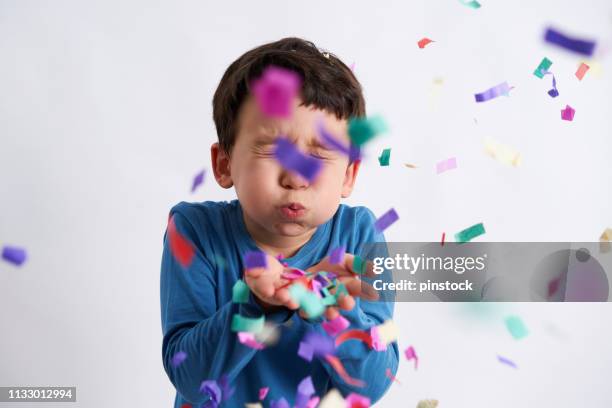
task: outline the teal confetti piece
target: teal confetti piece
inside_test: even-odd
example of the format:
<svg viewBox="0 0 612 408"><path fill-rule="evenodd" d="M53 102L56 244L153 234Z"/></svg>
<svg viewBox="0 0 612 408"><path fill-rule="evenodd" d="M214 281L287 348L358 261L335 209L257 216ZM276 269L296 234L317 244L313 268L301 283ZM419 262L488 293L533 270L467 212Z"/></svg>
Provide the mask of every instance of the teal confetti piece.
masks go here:
<svg viewBox="0 0 612 408"><path fill-rule="evenodd" d="M528 331L521 318L517 316L510 316L505 319L505 323L508 330L514 339L518 340L527 336L528 335Z"/></svg>
<svg viewBox="0 0 612 408"><path fill-rule="evenodd" d="M358 274L361 275L365 274L367 265L365 261L360 257L356 255L354 256L353 265L353 271Z"/></svg>
<svg viewBox="0 0 612 408"><path fill-rule="evenodd" d="M484 225L481 223L474 225L455 234L455 241L461 243L467 242L485 233Z"/></svg>
<svg viewBox="0 0 612 408"><path fill-rule="evenodd" d="M548 71L552 64L552 62L548 58L544 57L534 72L534 75L542 79L547 71Z"/></svg>
<svg viewBox="0 0 612 408"><path fill-rule="evenodd" d="M380 166L389 166L389 165L391 150L392 149L388 148L382 151L381 156L378 157L378 159Z"/></svg>
<svg viewBox="0 0 612 408"><path fill-rule="evenodd" d="M325 307L321 298L320 298L315 294L310 292L306 292L302 297L300 305L309 318L314 318L318 317L324 313Z"/></svg>
<svg viewBox="0 0 612 408"><path fill-rule="evenodd" d="M335 294L336 300L341 296L348 296L349 294L347 290L345 285L343 283L339 283Z"/></svg>
<svg viewBox="0 0 612 408"><path fill-rule="evenodd" d="M265 319L263 315L258 318L250 318L242 316L238 314L234 314L232 319L231 330L234 332L241 332L260 333L264 328Z"/></svg>
<svg viewBox="0 0 612 408"><path fill-rule="evenodd" d="M250 291L248 285L242 280L238 280L234 285L232 289L232 303L247 303L249 298Z"/></svg>
<svg viewBox="0 0 612 408"><path fill-rule="evenodd" d="M348 125L348 132L353 144L360 146L368 142L377 135L388 131L388 127L384 119L380 116L375 116L368 118L350 118Z"/></svg>
<svg viewBox="0 0 612 408"><path fill-rule="evenodd" d="M460 3L464 5L473 9L478 9L482 6L481 5L478 1L474 0L459 0Z"/></svg>

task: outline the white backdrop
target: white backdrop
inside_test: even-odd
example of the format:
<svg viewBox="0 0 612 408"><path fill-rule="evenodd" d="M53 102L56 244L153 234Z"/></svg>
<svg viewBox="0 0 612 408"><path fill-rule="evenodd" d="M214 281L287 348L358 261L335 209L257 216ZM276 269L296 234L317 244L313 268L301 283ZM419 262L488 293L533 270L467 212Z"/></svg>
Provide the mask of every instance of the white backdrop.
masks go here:
<svg viewBox="0 0 612 408"><path fill-rule="evenodd" d="M455 1L252 1L230 2L178 1L0 1L0 243L25 246L31 257L21 269L0 261L0 386L77 385L79 407L171 407L175 393L161 365L161 329L159 311L159 268L163 233L169 208L178 201L231 200L235 193L219 189L208 173L204 186L191 195L191 178L202 168L209 168L209 145L216 139L211 110L211 97L225 68L242 53L259 44L289 36L306 37L351 64L364 87L369 113L385 115L392 131L371 145L350 204L368 205L377 215L394 206L401 218L386 234L389 241L436 241L480 221L485 224L487 241L594 241L612 222L612 165L611 72L612 4L605 0L482 1L483 7L475 11ZM402 359L398 379L377 407L415 406L421 398L438 398L441 407L610 407L612 309L609 304L490 304L480 308L457 304L399 304L394 319L401 329L400 348L413 344L421 360L417 372ZM542 44L542 33L549 23L569 33L599 39L601 51L582 82L573 77L580 58ZM483 154L482 140L488 136L518 149L524 157L520 168L506 167ZM509 96L476 105L472 95L506 80L514 87ZM550 77L540 80L532 74L544 55L552 60L560 97L549 98ZM531 334L517 342L507 333L502 320L509 313L521 315ZM456 155L459 168L436 176L435 162ZM392 147L391 167L379 168L376 157L383 147ZM560 120L560 111L568 103L577 110L573 123ZM519 367L515 370L497 362L497 353L513 359ZM415 43L424 36L437 41L420 50ZM405 161L419 168L404 168Z"/></svg>

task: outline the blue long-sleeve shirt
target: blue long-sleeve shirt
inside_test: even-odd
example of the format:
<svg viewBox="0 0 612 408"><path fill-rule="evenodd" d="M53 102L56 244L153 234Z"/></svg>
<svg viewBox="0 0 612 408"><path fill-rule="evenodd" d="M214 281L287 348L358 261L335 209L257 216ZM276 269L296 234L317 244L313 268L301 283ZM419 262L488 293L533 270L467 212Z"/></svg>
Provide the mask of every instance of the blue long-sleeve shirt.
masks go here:
<svg viewBox="0 0 612 408"><path fill-rule="evenodd" d="M281 339L277 344L258 351L240 343L236 334L230 330L232 317L235 313L256 318L264 313L251 295L248 303L232 304L232 288L236 281L243 278L243 255L258 248L246 229L239 201L228 202L180 203L171 210L178 232L193 244L196 252L191 265L184 269L172 255L167 234L165 234L161 268L161 315L163 335L162 356L165 370L176 390L175 408L180 408L184 403L203 404L210 398L199 391L202 380L217 380L225 373L235 390L233 396L221 406L240 407L249 402L257 402L259 388L270 387L266 402L283 397L293 405L298 382L311 375L317 396L324 396L330 388L337 388L344 396L353 391L369 397L373 403L382 397L392 381L385 375L387 367L395 374L398 364L398 348L394 342L386 351L373 351L359 341L344 342L335 352L350 376L366 381L366 387L355 387L346 384L328 363L316 358L309 362L298 356L298 345L305 333L312 330L324 333L321 324L307 321L288 309L266 315L266 322L279 323L281 330ZM366 208L340 205L334 216L327 222L319 226L309 241L294 256L282 260L291 266L305 270L319 262L338 246L345 246L348 253L356 253L362 244L385 241L383 235L375 232L373 214ZM341 312L349 321L352 329L368 329L392 318L393 303L364 301L357 298L354 310ZM179 351L187 353L187 360L175 367L171 358Z"/></svg>

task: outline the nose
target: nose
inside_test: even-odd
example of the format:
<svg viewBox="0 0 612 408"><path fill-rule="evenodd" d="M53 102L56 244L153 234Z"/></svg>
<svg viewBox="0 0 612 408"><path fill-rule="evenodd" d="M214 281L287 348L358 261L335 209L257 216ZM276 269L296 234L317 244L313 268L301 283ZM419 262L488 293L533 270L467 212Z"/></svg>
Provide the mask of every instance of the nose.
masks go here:
<svg viewBox="0 0 612 408"><path fill-rule="evenodd" d="M280 183L283 188L293 190L299 190L307 188L311 183L306 179L295 172L287 170L283 170L280 177Z"/></svg>

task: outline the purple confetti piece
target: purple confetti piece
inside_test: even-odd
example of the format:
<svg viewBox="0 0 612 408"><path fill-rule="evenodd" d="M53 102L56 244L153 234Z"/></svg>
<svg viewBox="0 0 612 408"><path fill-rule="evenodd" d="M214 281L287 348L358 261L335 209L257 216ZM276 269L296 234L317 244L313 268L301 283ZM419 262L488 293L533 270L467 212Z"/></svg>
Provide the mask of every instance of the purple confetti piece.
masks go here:
<svg viewBox="0 0 612 408"><path fill-rule="evenodd" d="M205 174L205 169L202 170L202 171L197 174L196 175L193 180L193 182L191 192L192 193L203 183Z"/></svg>
<svg viewBox="0 0 612 408"><path fill-rule="evenodd" d="M475 98L476 102L484 102L502 95L507 95L511 89L506 81L502 83L497 85L483 92L475 94Z"/></svg>
<svg viewBox="0 0 612 408"><path fill-rule="evenodd" d="M6 261L18 266L24 263L27 258L27 255L25 249L17 247L9 246L4 246L2 253L2 258Z"/></svg>
<svg viewBox="0 0 612 408"><path fill-rule="evenodd" d="M287 118L292 114L293 100L299 92L301 85L301 78L296 72L275 66L270 66L265 69L260 79L253 81L251 89L261 110L266 116Z"/></svg>
<svg viewBox="0 0 612 408"><path fill-rule="evenodd" d="M245 254L244 261L247 269L258 268L267 268L267 257L265 253L260 251L250 251Z"/></svg>
<svg viewBox="0 0 612 408"><path fill-rule="evenodd" d="M332 264L339 264L343 262L346 249L344 246L340 246L331 251L329 262Z"/></svg>
<svg viewBox="0 0 612 408"><path fill-rule="evenodd" d="M379 218L376 221L374 225L378 233L383 231L399 219L397 212L392 208L389 210Z"/></svg>
<svg viewBox="0 0 612 408"><path fill-rule="evenodd" d="M291 141L284 137L279 137L276 141L276 147L274 153L276 158L283 168L297 173L308 181L312 182L318 174L322 168L322 164L321 160L311 157L305 155L300 152Z"/></svg>
<svg viewBox="0 0 612 408"><path fill-rule="evenodd" d="M225 375L222 375L218 382L219 387L221 391L222 398L222 402L227 400L233 395L235 391L235 387L231 387L227 374L223 374Z"/></svg>
<svg viewBox="0 0 612 408"><path fill-rule="evenodd" d="M295 408L306 408L309 402L310 398L315 392L314 386L312 382L312 378L309 376L302 380L299 384L297 388L297 392L295 404Z"/></svg>
<svg viewBox="0 0 612 408"><path fill-rule="evenodd" d="M185 361L187 357L187 353L183 351L178 351L180 352L175 353L173 357L172 358L171 363L173 367L177 367Z"/></svg>
<svg viewBox="0 0 612 408"><path fill-rule="evenodd" d="M437 174L440 174L446 171L451 170L457 168L457 164L456 157L451 157L436 164L436 170Z"/></svg>
<svg viewBox="0 0 612 408"><path fill-rule="evenodd" d="M279 400L277 401L272 401L270 405L270 408L291 408L289 404L284 397Z"/></svg>
<svg viewBox="0 0 612 408"><path fill-rule="evenodd" d="M554 98L558 96L559 94L558 90L556 86L556 79L553 73L549 71L544 72L544 75L552 75L552 89L549 90L548 93L552 98Z"/></svg>
<svg viewBox="0 0 612 408"><path fill-rule="evenodd" d="M499 362L503 363L504 364L508 365L514 368L518 368L515 363L510 360L498 355L497 357L498 357Z"/></svg>
<svg viewBox="0 0 612 408"><path fill-rule="evenodd" d="M313 351L313 354L318 357L323 357L326 355L335 355L335 344L334 340L330 337L325 335L314 332L308 332L304 337L303 341L311 346Z"/></svg>
<svg viewBox="0 0 612 408"><path fill-rule="evenodd" d="M545 31L544 40L549 43L585 56L592 56L596 45L595 41L576 39L568 36L550 27Z"/></svg>
<svg viewBox="0 0 612 408"><path fill-rule="evenodd" d="M307 361L311 362L314 355L314 350L312 346L312 345L303 341L299 343L298 355Z"/></svg>
<svg viewBox="0 0 612 408"><path fill-rule="evenodd" d="M217 406L221 401L221 390L217 384L217 382L213 380L206 380L201 383L200 388L200 392L209 396L210 398L209 403L212 403L212 406Z"/></svg>

